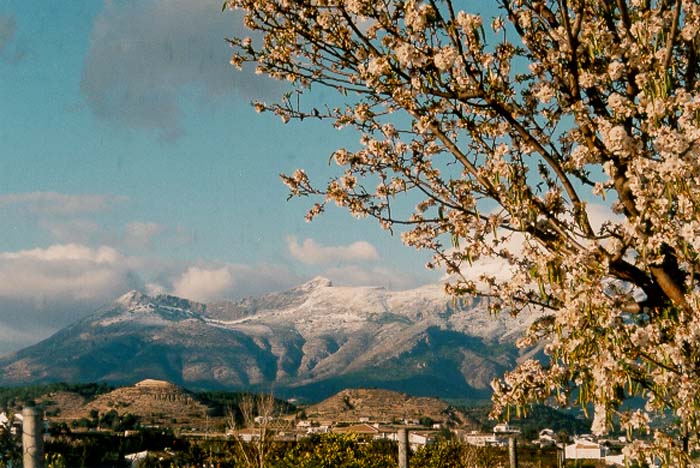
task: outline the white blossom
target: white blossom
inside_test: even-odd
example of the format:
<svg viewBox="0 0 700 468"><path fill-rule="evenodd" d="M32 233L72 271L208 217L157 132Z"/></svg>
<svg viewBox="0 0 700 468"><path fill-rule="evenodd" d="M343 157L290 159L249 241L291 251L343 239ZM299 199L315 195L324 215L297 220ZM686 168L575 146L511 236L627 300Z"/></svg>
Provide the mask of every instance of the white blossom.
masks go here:
<svg viewBox="0 0 700 468"><path fill-rule="evenodd" d="M664 2L637 0L572 2L562 11L561 3L513 1L492 20L493 35L484 33L482 17L468 5L448 0L436 9L430 1L410 0L400 4L362 0L228 0L227 7L244 11L244 23L262 40L232 39L234 67L253 62L257 72L287 81L301 95L320 85L341 95L327 101L344 103L324 116L289 96L278 103L256 103L256 110L273 112L285 121L313 116L361 136L358 148L333 151L338 173L319 187L302 170L281 177L292 195L317 197L306 218L311 220L333 202L357 217L374 217L381 228L397 231L405 245L434 253L427 266L443 270L449 279L445 291L456 296L487 294L494 313L517 313L527 307L541 309L542 316L518 343L523 346L543 346L545 360L525 360L493 383L494 414L540 401L596 408L593 429L601 433L615 420L634 435L654 434L643 441L637 439L623 450L630 463L663 454L669 466L680 466L689 459L678 440L678 426L700 434L700 273L700 67L696 67L700 6L695 2ZM469 275L475 262L496 262L505 266L500 274ZM625 403L633 397L644 402L644 410L633 410Z"/></svg>

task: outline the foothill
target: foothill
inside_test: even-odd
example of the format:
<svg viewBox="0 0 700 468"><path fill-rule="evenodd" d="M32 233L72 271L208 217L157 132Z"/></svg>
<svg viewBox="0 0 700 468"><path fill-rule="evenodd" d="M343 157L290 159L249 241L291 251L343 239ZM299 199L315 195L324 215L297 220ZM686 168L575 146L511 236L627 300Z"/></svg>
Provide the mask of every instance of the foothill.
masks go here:
<svg viewBox="0 0 700 468"><path fill-rule="evenodd" d="M301 466L302 460L337 458L332 466L398 467L397 444L404 430L410 451L410 466L415 468L436 466L463 467L509 466L509 439L517 441L518 467L599 466L620 466L622 440L597 440L585 433L588 421L550 408L540 408L530 417L507 424L487 420L487 405L460 406L436 398L416 397L393 391L377 389L346 389L318 403L310 404L293 399L283 400L268 394L221 392L192 392L161 380L147 379L133 385L115 388L104 384L56 384L0 389L0 432L5 453L2 466L20 466L23 408L34 407L40 415L45 466L59 467L82 466L104 467L111 466L261 466L282 467Z"/></svg>

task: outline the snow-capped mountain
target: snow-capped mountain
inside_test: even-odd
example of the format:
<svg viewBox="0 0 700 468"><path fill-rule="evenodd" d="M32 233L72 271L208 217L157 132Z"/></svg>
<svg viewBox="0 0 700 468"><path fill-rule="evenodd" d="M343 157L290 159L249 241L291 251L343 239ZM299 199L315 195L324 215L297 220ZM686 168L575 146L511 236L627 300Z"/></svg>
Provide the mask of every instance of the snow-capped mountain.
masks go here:
<svg viewBox="0 0 700 468"><path fill-rule="evenodd" d="M428 395L471 397L485 397L491 378L514 366L519 354L512 343L535 318L534 313L523 313L514 318L506 314L495 317L488 313L486 299L477 297L454 300L445 295L441 285L431 285L407 291L397 291L368 287L335 287L326 278L316 278L293 289L235 302L201 304L171 296L150 297L135 291L123 295L111 305L64 329L40 343L0 359L0 385L53 381L92 381L131 382L147 378L162 379L193 388L272 389L280 393L320 398L350 386L375 386Z"/></svg>

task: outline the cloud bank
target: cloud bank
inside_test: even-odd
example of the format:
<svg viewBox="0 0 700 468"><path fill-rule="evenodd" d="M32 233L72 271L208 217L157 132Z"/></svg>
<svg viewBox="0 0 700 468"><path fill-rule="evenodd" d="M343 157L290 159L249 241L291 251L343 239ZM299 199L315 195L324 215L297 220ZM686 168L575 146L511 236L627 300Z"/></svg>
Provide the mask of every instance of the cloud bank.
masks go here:
<svg viewBox="0 0 700 468"><path fill-rule="evenodd" d="M99 212L107 210L117 203L125 200L125 197L115 197L107 195L97 194L69 194L53 192L28 192L24 193L13 193L0 195L0 207L17 207L37 214L58 215L74 215Z"/></svg>
<svg viewBox="0 0 700 468"><path fill-rule="evenodd" d="M56 244L48 247L0 253L0 329L10 334L9 338L0 335L0 353L32 344L104 305L125 291L140 287L141 283L133 268L133 260L123 255L114 248L105 246L94 248L78 244Z"/></svg>
<svg viewBox="0 0 700 468"><path fill-rule="evenodd" d="M290 255L297 260L308 265L318 265L342 262L352 262L375 261L380 260L380 255L374 246L368 242L364 241L358 241L346 246L324 246L309 238L306 239L300 244L294 236L287 237L287 245Z"/></svg>
<svg viewBox="0 0 700 468"><path fill-rule="evenodd" d="M332 280L335 285L342 286L380 286L394 290L402 290L414 288L424 283L423 279L408 272L398 271L389 267L379 266L370 266L348 265L349 266L332 267L324 271L322 275Z"/></svg>
<svg viewBox="0 0 700 468"><path fill-rule="evenodd" d="M304 260L293 266L271 263L234 263L207 261L174 260L156 256L137 256L128 248L146 245L165 228L157 223L136 221L125 225L123 232L132 243L92 245L75 241L58 243L44 247L0 252L0 329L11 335L11 339L0 334L0 354L32 344L109 304L120 295L132 289L140 290L152 295L171 294L204 303L227 299L238 299L291 288L317 275L326 276L339 286L383 286L395 289L404 289L416 286L421 282L409 272L401 272L381 263L381 258L376 248L368 242L356 242L346 245L325 246L309 238L301 242L292 237L286 240L290 256ZM294 266L304 266L304 272L297 271Z"/></svg>
<svg viewBox="0 0 700 468"><path fill-rule="evenodd" d="M129 259L113 248L105 246L94 248L77 244L58 244L45 248L38 248L13 252L0 253L0 298L41 302L47 300L77 300L100 301L126 288L139 286L134 280Z"/></svg>
<svg viewBox="0 0 700 468"><path fill-rule="evenodd" d="M145 248L151 246L154 237L165 231L165 228L159 224L154 222L130 222L125 227L125 241L127 245L138 248Z"/></svg>
<svg viewBox="0 0 700 468"><path fill-rule="evenodd" d="M231 273L227 267L223 267L218 269L206 269L198 267L190 267L177 279L175 280L173 294L177 296L189 298L196 301L204 302L218 298L234 284L234 279Z"/></svg>
<svg viewBox="0 0 700 468"><path fill-rule="evenodd" d="M366 241L359 241L344 245L337 245L331 246L323 245L310 238L306 238L303 242L299 242L295 236L288 236L286 240L288 253L294 259L304 264L316 268L315 274L324 276L332 280L334 284L341 286L381 286L391 289L407 289L421 285L425 281L419 275L394 269L383 260L375 246Z"/></svg>
<svg viewBox="0 0 700 468"><path fill-rule="evenodd" d="M127 127L159 130L161 138L167 140L175 139L183 133L181 100L183 93L195 91L210 102L235 90L246 98L261 97L278 88L276 82L255 75L252 71L237 72L229 63L230 51L224 38L242 33L243 29L239 16L227 11L221 13L221 2L217 0L146 0L137 2L108 2L95 21L91 38L91 46L85 60L81 88L89 106L96 115L108 121L115 122Z"/></svg>
<svg viewBox="0 0 700 468"><path fill-rule="evenodd" d="M165 286L150 284L152 290L169 291L174 295L201 302L207 302L225 299L233 299L262 294L267 292L283 290L301 283L305 278L281 266L266 264L249 265L245 264L226 264L219 266L206 265L192 266L185 269L182 273L171 280L172 286L169 288Z"/></svg>

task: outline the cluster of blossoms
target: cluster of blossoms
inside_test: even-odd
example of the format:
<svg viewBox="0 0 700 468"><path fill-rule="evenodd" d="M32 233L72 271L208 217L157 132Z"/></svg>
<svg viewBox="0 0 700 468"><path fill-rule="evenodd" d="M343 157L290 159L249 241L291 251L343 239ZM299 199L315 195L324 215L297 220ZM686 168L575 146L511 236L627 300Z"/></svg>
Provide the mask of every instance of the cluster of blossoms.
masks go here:
<svg viewBox="0 0 700 468"><path fill-rule="evenodd" d="M360 217L375 217L384 229L399 230L406 245L435 252L429 267L443 268L453 277L446 290L453 295L490 294L494 310L517 315L524 307L538 307L543 313L522 342L524 346L542 345L549 361L527 361L494 383L494 413L543 401L595 409L595 427L602 432L615 421L632 433L649 435L626 449L630 460L659 456L675 467L686 464L700 428L700 78L699 56L700 6L691 0L566 0L500 0L501 14L489 21L453 0L409 0L402 2L376 2L372 0L228 0L227 7L244 10L246 24L260 39L232 38L234 66L253 61L260 72L291 83L298 94L318 85L340 92L347 105L324 110L303 109L288 96L274 104L256 103L256 110L274 112L283 119L315 117L361 132L361 150L338 149L332 156L341 169L337 177L319 188L301 171L283 177L293 196L319 196L307 218L321 214L328 203L338 204ZM469 275L470 265L485 259L501 260L507 275L484 274L478 280ZM646 406L632 411L622 403L640 397ZM601 222L600 211L608 203L608 219Z"/></svg>

